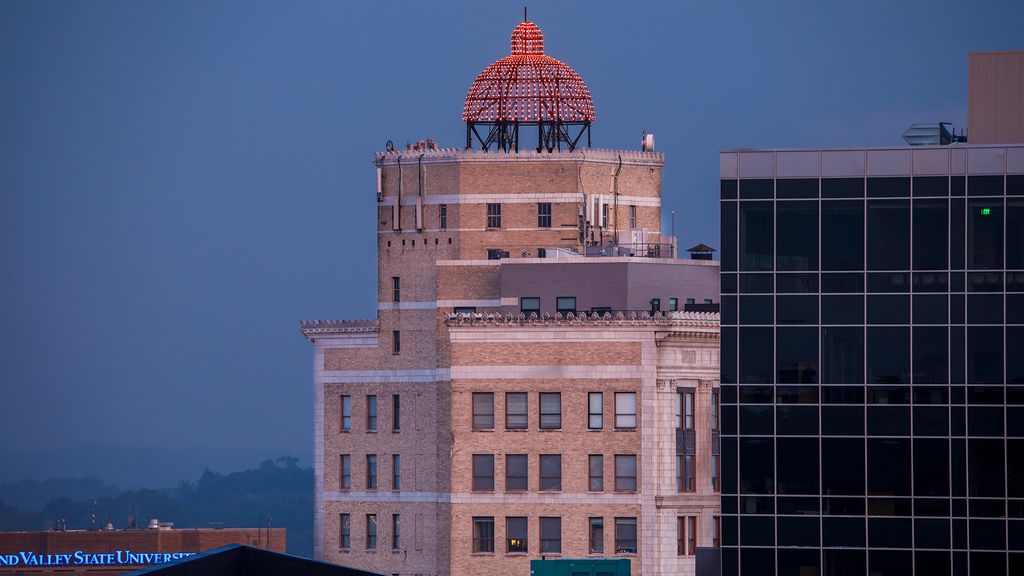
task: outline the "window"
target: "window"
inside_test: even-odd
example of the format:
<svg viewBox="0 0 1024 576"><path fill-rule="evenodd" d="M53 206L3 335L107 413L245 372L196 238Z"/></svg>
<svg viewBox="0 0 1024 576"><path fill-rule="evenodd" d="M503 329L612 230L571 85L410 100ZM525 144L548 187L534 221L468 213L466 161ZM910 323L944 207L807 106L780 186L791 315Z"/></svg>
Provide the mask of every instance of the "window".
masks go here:
<svg viewBox="0 0 1024 576"><path fill-rule="evenodd" d="M864 203L860 201L822 201L821 206L821 253L820 257L822 269L840 271L864 269ZM830 180L822 180L823 196L825 195L825 183Z"/></svg>
<svg viewBox="0 0 1024 576"><path fill-rule="evenodd" d="M694 430L694 409L695 395L692 389L677 392L677 397L678 405L681 409L681 418L678 424L684 430Z"/></svg>
<svg viewBox="0 0 1024 576"><path fill-rule="evenodd" d="M716 548L721 546L721 516L713 516L712 546Z"/></svg>
<svg viewBox="0 0 1024 576"><path fill-rule="evenodd" d="M340 516L340 526L339 549L349 549L350 547L351 523L350 514L346 513L342 513Z"/></svg>
<svg viewBox="0 0 1024 576"><path fill-rule="evenodd" d="M494 456L491 454L475 454L472 456L473 478L473 491L493 491L494 487Z"/></svg>
<svg viewBox="0 0 1024 576"><path fill-rule="evenodd" d="M526 517L506 517L506 553L528 553L528 525Z"/></svg>
<svg viewBox="0 0 1024 576"><path fill-rule="evenodd" d="M551 203L537 203L538 213L538 227L545 228L550 228L552 224L552 218Z"/></svg>
<svg viewBox="0 0 1024 576"><path fill-rule="evenodd" d="M351 489L351 459L350 455L346 454L340 456L340 489Z"/></svg>
<svg viewBox="0 0 1024 576"><path fill-rule="evenodd" d="M592 454L588 456L588 491L597 492L603 491L603 455L599 454Z"/></svg>
<svg viewBox="0 0 1024 576"><path fill-rule="evenodd" d="M392 277L392 281L393 299L394 302L401 302L400 277Z"/></svg>
<svg viewBox="0 0 1024 576"><path fill-rule="evenodd" d="M401 489L401 456L395 453L392 457L392 489L397 491Z"/></svg>
<svg viewBox="0 0 1024 576"><path fill-rule="evenodd" d="M475 307L454 307L453 314L477 314L477 308Z"/></svg>
<svg viewBox="0 0 1024 576"><path fill-rule="evenodd" d="M615 455L615 492L635 492L637 489L637 462L636 455Z"/></svg>
<svg viewBox="0 0 1024 576"><path fill-rule="evenodd" d="M676 455L676 480L678 492L691 492L695 490L695 482L693 461L694 455Z"/></svg>
<svg viewBox="0 0 1024 576"><path fill-rule="evenodd" d="M805 271L818 269L818 217L819 209L817 201L801 201L797 202L779 202L776 206L776 269L782 271Z"/></svg>
<svg viewBox="0 0 1024 576"><path fill-rule="evenodd" d="M351 430L351 397L347 395L343 395L341 398L341 431L346 432Z"/></svg>
<svg viewBox="0 0 1024 576"><path fill-rule="evenodd" d="M401 351L401 346L400 331L394 329L393 333L392 344L392 351L393 355L398 355Z"/></svg>
<svg viewBox="0 0 1024 576"><path fill-rule="evenodd" d="M615 520L615 553L628 553L635 554L637 550L637 523L635 517L617 517Z"/></svg>
<svg viewBox="0 0 1024 576"><path fill-rule="evenodd" d="M542 554L548 553L561 554L561 517L540 517L540 541Z"/></svg>
<svg viewBox="0 0 1024 576"><path fill-rule="evenodd" d="M588 428L594 430L603 429L603 393L599 392L591 392L588 396Z"/></svg>
<svg viewBox="0 0 1024 576"><path fill-rule="evenodd" d="M369 490L375 490L377 487L377 455L366 455L366 488Z"/></svg>
<svg viewBox="0 0 1024 576"><path fill-rule="evenodd" d="M650 310L651 314L661 311L661 298L652 298L650 302Z"/></svg>
<svg viewBox="0 0 1024 576"><path fill-rule="evenodd" d="M501 203L487 203L487 228L501 228Z"/></svg>
<svg viewBox="0 0 1024 576"><path fill-rule="evenodd" d="M602 204L601 218L600 227L604 228L608 228L609 216L609 204L605 203L606 204Z"/></svg>
<svg viewBox="0 0 1024 576"><path fill-rule="evenodd" d="M368 433L377 431L377 418L378 414L377 395L367 395L367 420L366 425Z"/></svg>
<svg viewBox="0 0 1024 576"><path fill-rule="evenodd" d="M505 427L508 429L527 429L528 425L528 394L523 392L506 393L505 402L506 422Z"/></svg>
<svg viewBox="0 0 1024 576"><path fill-rule="evenodd" d="M721 458L720 454L710 454L710 477L712 488L715 492L719 492L721 489L719 481L719 471L721 464Z"/></svg>
<svg viewBox="0 0 1024 576"><path fill-rule="evenodd" d="M691 556L696 554L696 516L681 516L677 518L677 554L680 556Z"/></svg>
<svg viewBox="0 0 1024 576"><path fill-rule="evenodd" d="M603 518L599 517L591 517L589 520L589 541L588 552L591 554L604 554L604 549Z"/></svg>
<svg viewBox="0 0 1024 576"><path fill-rule="evenodd" d="M473 517L473 553L494 553L494 521L493 517Z"/></svg>
<svg viewBox="0 0 1024 576"><path fill-rule="evenodd" d="M392 549L396 550L400 549L401 540L400 539L400 514L392 514Z"/></svg>
<svg viewBox="0 0 1024 576"><path fill-rule="evenodd" d="M524 454L508 454L506 457L506 491L524 491L528 490L528 455Z"/></svg>
<svg viewBox="0 0 1024 576"><path fill-rule="evenodd" d="M396 394L392 394L392 432L399 432L401 428L401 414L400 395Z"/></svg>
<svg viewBox="0 0 1024 576"><path fill-rule="evenodd" d="M678 298L670 298L669 301L669 311L678 311Z"/></svg>
<svg viewBox="0 0 1024 576"><path fill-rule="evenodd" d="M439 204L439 229L443 230L447 229L447 204Z"/></svg>
<svg viewBox="0 0 1024 576"><path fill-rule="evenodd" d="M773 267L774 241L773 226L773 204L769 202L739 202L739 209L740 226L739 235L740 271L771 271Z"/></svg>
<svg viewBox="0 0 1024 576"><path fill-rule="evenodd" d="M561 455L557 454L540 454L540 491L559 491L562 489L561 476Z"/></svg>
<svg viewBox="0 0 1024 576"><path fill-rule="evenodd" d="M576 314L576 297L556 297L556 311L564 316L571 312L571 313Z"/></svg>
<svg viewBox="0 0 1024 576"><path fill-rule="evenodd" d="M375 550L377 546L377 525L376 514L366 514L366 549L371 550Z"/></svg>
<svg viewBox="0 0 1024 576"><path fill-rule="evenodd" d="M691 305L696 303L695 300L695 298L686 298L685 303Z"/></svg>
<svg viewBox="0 0 1024 576"><path fill-rule="evenodd" d="M621 429L635 429L637 426L637 410L636 393L632 392L624 393L618 391L615 395L615 406L616 416L615 427Z"/></svg>
<svg viewBox="0 0 1024 576"><path fill-rule="evenodd" d="M637 220L637 207L634 205L629 205L629 228L633 229L636 228Z"/></svg>
<svg viewBox="0 0 1024 576"><path fill-rule="evenodd" d="M473 393L472 398L473 421L472 426L474 430L488 430L494 428L494 416L493 393Z"/></svg>
<svg viewBox="0 0 1024 576"><path fill-rule="evenodd" d="M560 393L539 393L540 413L540 429L561 429L561 412Z"/></svg>
<svg viewBox="0 0 1024 576"><path fill-rule="evenodd" d="M713 304L713 300L709 298L705 298L703 301L704 304Z"/></svg>
<svg viewBox="0 0 1024 576"><path fill-rule="evenodd" d="M710 412L710 428L715 431L720 429L719 421L720 401L720 392L718 388L711 391Z"/></svg>
<svg viewBox="0 0 1024 576"><path fill-rule="evenodd" d="M532 314L540 315L540 297L522 297L520 300L521 312L528 317Z"/></svg>

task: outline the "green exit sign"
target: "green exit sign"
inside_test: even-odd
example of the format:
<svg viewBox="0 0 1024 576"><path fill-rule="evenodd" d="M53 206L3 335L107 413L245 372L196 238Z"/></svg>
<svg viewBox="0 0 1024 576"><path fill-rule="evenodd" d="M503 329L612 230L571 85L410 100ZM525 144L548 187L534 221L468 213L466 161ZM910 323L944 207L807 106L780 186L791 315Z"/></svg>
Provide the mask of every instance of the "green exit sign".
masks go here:
<svg viewBox="0 0 1024 576"><path fill-rule="evenodd" d="M981 215L985 215L986 216L991 214L991 208L981 208Z"/></svg>

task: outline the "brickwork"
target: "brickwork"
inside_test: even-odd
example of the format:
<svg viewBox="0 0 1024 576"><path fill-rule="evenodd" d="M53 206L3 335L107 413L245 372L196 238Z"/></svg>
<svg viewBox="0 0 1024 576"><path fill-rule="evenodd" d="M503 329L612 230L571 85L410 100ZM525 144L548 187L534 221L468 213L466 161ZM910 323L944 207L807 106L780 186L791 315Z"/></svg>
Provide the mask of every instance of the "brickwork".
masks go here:
<svg viewBox="0 0 1024 576"><path fill-rule="evenodd" d="M53 554L75 554L78 550L91 554L109 554L127 550L133 553L153 553L200 552L231 544L240 544L258 547L277 552L286 552L286 528L226 528L221 529L145 529L139 530L4 532L0 533L0 555L17 554L21 552L33 552L40 555ZM57 566L32 566L0 567L0 574L122 574L138 569L142 565L61 565Z"/></svg>
<svg viewBox="0 0 1024 576"><path fill-rule="evenodd" d="M469 344L454 344L451 363L466 366L527 365L537 365L543 357L544 365L585 365L590 366L613 365L620 366L640 364L640 347L638 343L630 342L623 343L613 342L576 342L554 343L516 342L514 348L499 342L486 342Z"/></svg>

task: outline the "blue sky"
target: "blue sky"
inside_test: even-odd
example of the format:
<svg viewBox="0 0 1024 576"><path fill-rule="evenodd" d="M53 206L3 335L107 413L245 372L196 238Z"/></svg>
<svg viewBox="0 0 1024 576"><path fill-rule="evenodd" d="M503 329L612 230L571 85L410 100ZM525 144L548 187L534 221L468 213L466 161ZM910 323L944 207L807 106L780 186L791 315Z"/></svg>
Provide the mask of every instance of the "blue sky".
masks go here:
<svg viewBox="0 0 1024 576"><path fill-rule="evenodd" d="M461 109L466 89L484 66L508 53L509 32L522 19L522 3L9 1L0 3L0 174L0 445L34 448L75 445L265 447L294 452L311 450L312 352L297 330L299 319L373 317L375 288L374 179L371 157L389 138L399 144L432 136L446 147L464 143ZM717 244L717 151L722 148L901 145L900 133L912 122L950 121L962 128L966 118L967 52L1024 48L1024 4L1017 2L722 2L561 2L530 5L530 18L543 29L547 53L571 65L589 85L596 107L594 146L637 149L642 129L653 132L666 158L663 186L665 228L672 209L681 244Z"/></svg>

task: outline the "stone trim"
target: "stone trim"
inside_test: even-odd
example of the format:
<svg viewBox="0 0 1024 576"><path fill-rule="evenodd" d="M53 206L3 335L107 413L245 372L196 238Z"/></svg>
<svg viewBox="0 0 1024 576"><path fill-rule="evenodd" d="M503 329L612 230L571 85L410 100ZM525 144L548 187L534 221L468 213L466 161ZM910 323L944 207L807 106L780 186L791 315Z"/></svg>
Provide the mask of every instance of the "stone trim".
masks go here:
<svg viewBox="0 0 1024 576"><path fill-rule="evenodd" d="M331 502L414 503L473 504L506 505L559 504L631 505L641 504L641 494L607 492L603 493L461 493L405 491L323 491L323 500Z"/></svg>
<svg viewBox="0 0 1024 576"><path fill-rule="evenodd" d="M622 150L595 148L588 148L569 151L538 152L533 149L525 149L518 152L490 151L456 148L440 148L433 150L396 150L388 152L378 152L374 154L374 161L379 166L397 166L399 158L406 161L422 159L423 164L440 164L466 162L576 162L611 164L618 164L620 158L623 165L664 166L664 153L635 150Z"/></svg>
<svg viewBox="0 0 1024 576"><path fill-rule="evenodd" d="M580 312L577 316L570 312L564 317L559 313L552 315L545 313L539 316L534 313L528 318L523 314L445 314L444 321L446 326L468 327L523 326L596 325L625 326L679 326L709 328L717 328L719 324L719 314L707 312L656 312L653 316L645 311L638 314L634 311L625 314L621 311L614 314L608 313L603 314ZM671 337L690 338L718 338L718 333L702 332L683 332L673 331Z"/></svg>

